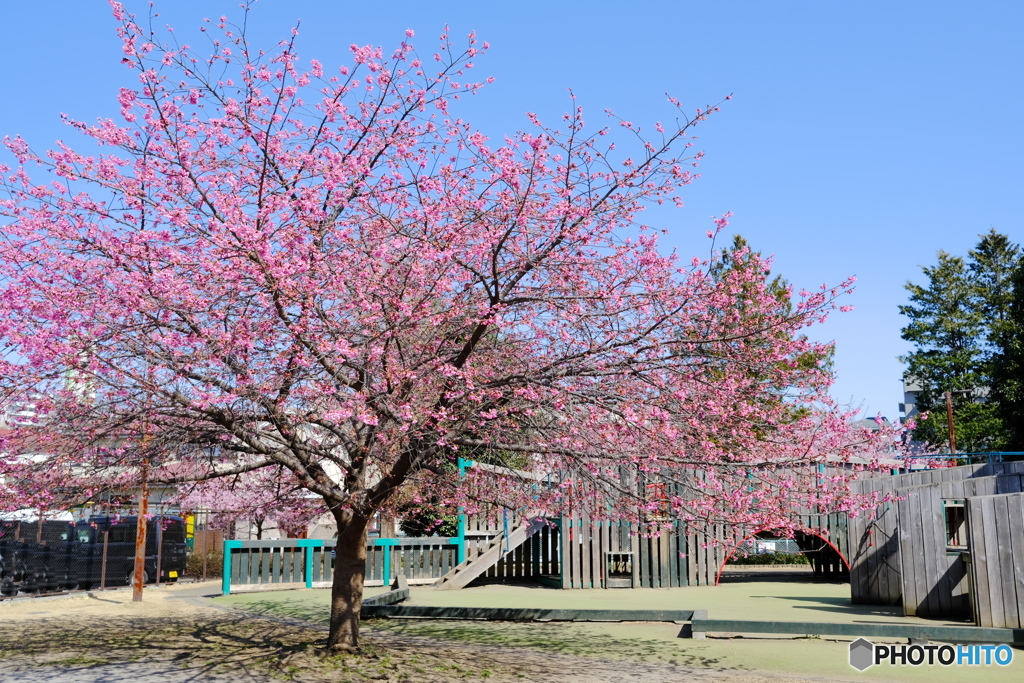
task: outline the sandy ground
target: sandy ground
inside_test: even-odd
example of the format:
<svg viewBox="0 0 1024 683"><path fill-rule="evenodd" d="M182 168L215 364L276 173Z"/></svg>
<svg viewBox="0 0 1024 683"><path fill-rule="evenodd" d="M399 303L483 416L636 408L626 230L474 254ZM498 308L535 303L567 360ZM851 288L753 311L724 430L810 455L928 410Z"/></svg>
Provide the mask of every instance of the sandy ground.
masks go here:
<svg viewBox="0 0 1024 683"><path fill-rule="evenodd" d="M846 641L721 638L698 641L678 639L678 624L521 624L454 621L376 620L364 623L364 656L323 655L315 648L325 637L327 590L254 593L210 599L220 591L217 583L147 589L142 603L132 603L130 589L55 598L25 598L1 602L0 682L84 683L134 681L142 683L257 682L288 680L313 683L351 681L546 681L587 682L720 681L724 683L841 680L970 680L962 672L911 671L897 675L859 675L846 665ZM741 591L728 587L666 591L563 591L492 585L450 593L414 588L414 601L425 604L574 606L627 603L633 607L710 608L710 597L719 596L718 615L751 603L778 614L786 605L813 609L821 605L806 595L808 586L779 589L784 584L756 584ZM985 670L986 681L1020 680L1018 666L1011 672ZM842 587L818 591L841 593ZM700 599L701 605L679 605ZM826 604L837 596L823 595Z"/></svg>

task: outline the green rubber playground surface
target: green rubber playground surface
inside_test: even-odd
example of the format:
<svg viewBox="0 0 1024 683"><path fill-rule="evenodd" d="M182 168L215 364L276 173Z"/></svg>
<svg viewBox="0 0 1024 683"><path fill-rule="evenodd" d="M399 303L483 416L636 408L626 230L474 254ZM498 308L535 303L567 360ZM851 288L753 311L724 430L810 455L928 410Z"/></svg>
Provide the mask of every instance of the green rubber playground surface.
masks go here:
<svg viewBox="0 0 1024 683"><path fill-rule="evenodd" d="M1014 662L1008 666L874 666L861 674L848 665L848 644L853 638L754 634L714 635L703 641L678 638L681 626L669 623L523 623L443 620L393 619L365 621L364 631L369 637L405 634L488 648L518 648L609 660L663 662L722 671L734 676L743 672L786 673L806 678L869 681L948 681L983 680L993 683L1024 680L1024 649L1014 649ZM457 607L603 609L708 610L708 618L843 623L903 623L960 625L964 623L902 617L900 607L852 605L847 584L794 581L749 581L702 587L666 589L561 590L523 585L487 585L454 591L437 591L430 587L412 587L409 604ZM329 591L316 589L232 594L216 598L215 602L260 614L328 624ZM366 590L366 598L384 591L383 587Z"/></svg>

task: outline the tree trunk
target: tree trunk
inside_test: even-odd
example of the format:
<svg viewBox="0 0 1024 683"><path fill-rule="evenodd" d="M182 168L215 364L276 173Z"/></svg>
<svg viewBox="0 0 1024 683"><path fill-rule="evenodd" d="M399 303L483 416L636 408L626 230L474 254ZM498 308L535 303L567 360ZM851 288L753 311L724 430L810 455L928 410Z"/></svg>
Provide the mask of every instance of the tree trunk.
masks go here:
<svg viewBox="0 0 1024 683"><path fill-rule="evenodd" d="M359 651L359 625L365 569L368 519L345 513L335 515L339 531L337 540L331 599L330 629L327 645L328 650Z"/></svg>

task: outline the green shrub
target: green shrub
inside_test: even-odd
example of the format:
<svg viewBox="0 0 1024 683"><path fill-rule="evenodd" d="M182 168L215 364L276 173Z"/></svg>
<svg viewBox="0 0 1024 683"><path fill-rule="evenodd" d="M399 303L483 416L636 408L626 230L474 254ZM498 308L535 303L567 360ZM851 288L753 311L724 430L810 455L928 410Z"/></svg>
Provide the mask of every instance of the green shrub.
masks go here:
<svg viewBox="0 0 1024 683"><path fill-rule="evenodd" d="M206 553L206 578L218 578L222 576L223 564L223 552L219 550L211 550ZM203 565L204 561L202 552L191 552L186 561L186 575L192 577L203 578Z"/></svg>
<svg viewBox="0 0 1024 683"><path fill-rule="evenodd" d="M739 555L734 556L729 560L729 564L744 565L768 565L791 564L809 564L808 558L802 553L795 554L774 552L767 552L747 555L746 557Z"/></svg>

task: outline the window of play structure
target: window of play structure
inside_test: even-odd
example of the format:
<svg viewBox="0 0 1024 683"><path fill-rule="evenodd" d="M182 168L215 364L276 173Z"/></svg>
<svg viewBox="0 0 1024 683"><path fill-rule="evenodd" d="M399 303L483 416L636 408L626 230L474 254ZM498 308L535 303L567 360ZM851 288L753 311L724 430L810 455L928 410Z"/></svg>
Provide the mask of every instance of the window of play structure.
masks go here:
<svg viewBox="0 0 1024 683"><path fill-rule="evenodd" d="M943 500L946 543L947 550L954 551L960 551L967 549L966 536L966 520L964 500Z"/></svg>

